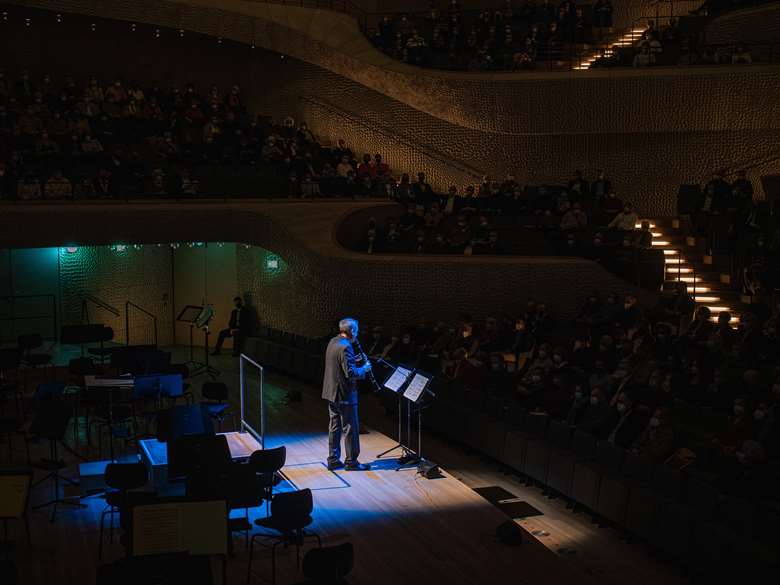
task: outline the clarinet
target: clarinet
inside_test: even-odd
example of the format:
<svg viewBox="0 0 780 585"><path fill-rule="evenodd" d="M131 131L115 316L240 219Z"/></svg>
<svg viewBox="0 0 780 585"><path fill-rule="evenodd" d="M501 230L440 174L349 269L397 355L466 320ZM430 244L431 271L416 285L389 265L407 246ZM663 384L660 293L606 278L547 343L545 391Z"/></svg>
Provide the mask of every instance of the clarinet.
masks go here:
<svg viewBox="0 0 780 585"><path fill-rule="evenodd" d="M370 363L368 356L365 353L360 342L356 336L353 341L353 342L356 347L357 351L361 354L365 363ZM378 393L381 389L381 387L376 379L372 369L369 369L367 373L368 378L374 386L374 391Z"/></svg>

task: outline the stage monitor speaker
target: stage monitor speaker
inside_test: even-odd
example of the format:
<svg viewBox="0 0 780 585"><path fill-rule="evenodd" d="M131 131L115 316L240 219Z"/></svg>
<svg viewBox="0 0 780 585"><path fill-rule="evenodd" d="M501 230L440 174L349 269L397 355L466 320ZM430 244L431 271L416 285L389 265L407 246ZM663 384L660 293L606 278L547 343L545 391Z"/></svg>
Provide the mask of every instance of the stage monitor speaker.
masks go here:
<svg viewBox="0 0 780 585"><path fill-rule="evenodd" d="M443 477L440 469L438 465L434 463L429 461L423 460L418 465L418 473L427 479L434 479Z"/></svg>
<svg viewBox="0 0 780 585"><path fill-rule="evenodd" d="M516 546L522 544L522 530L511 518L501 524L496 529L496 536L500 542L509 546Z"/></svg>

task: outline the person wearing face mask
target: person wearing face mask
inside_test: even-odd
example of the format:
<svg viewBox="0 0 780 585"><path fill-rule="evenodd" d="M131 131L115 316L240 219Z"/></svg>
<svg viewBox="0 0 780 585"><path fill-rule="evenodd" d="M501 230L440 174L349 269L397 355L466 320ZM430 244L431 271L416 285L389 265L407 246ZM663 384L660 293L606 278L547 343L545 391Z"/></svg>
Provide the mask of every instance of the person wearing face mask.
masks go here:
<svg viewBox="0 0 780 585"><path fill-rule="evenodd" d="M14 198L16 189L17 180L12 171L6 165L5 161L0 160L0 200L10 200Z"/></svg>
<svg viewBox="0 0 780 585"><path fill-rule="evenodd" d="M472 244L483 244L487 242L489 233L492 228L488 219L485 215L481 215L478 219L477 224L473 231L472 238Z"/></svg>
<svg viewBox="0 0 780 585"><path fill-rule="evenodd" d="M489 358L489 371L485 383L485 388L489 396L503 398L509 395L511 391L512 381L511 376L507 371L502 354L498 353L492 353Z"/></svg>
<svg viewBox="0 0 780 585"><path fill-rule="evenodd" d="M754 426L754 437L772 454L777 452L777 449L780 444L780 434L776 419L777 409L772 407L771 401L762 401L757 404L753 412Z"/></svg>
<svg viewBox="0 0 780 585"><path fill-rule="evenodd" d="M394 354L395 361L400 364L410 368L415 368L419 360L419 353L418 348L412 337L411 333L407 331L402 334L399 341L400 341Z"/></svg>
<svg viewBox="0 0 780 585"><path fill-rule="evenodd" d="M551 380L550 384L541 395L537 405L537 410L546 413L553 419L564 419L567 415L570 409L573 397L573 393L568 381L568 377L564 372L556 371L551 374Z"/></svg>
<svg viewBox="0 0 780 585"><path fill-rule="evenodd" d="M766 449L756 440L745 440L738 445L733 457L729 458L723 470L715 482L715 486L721 491L726 494L754 501L763 500L774 495L774 482L767 465Z"/></svg>
<svg viewBox="0 0 780 585"><path fill-rule="evenodd" d="M537 369L547 373L553 368L552 355L552 349L549 343L542 343L537 349L530 365L530 370L535 370Z"/></svg>
<svg viewBox="0 0 780 585"><path fill-rule="evenodd" d="M587 399L587 403L578 418L576 422L577 429L595 436L598 440L606 438L609 429L609 425L612 414L609 401L599 386L591 386L591 390Z"/></svg>
<svg viewBox="0 0 780 585"><path fill-rule="evenodd" d="M732 351L736 342L737 332L730 326L730 322L732 315L727 311L723 311L718 314L718 319L716 327L714 331L711 335L708 341L708 347L719 350L720 352L728 354Z"/></svg>
<svg viewBox="0 0 780 585"><path fill-rule="evenodd" d="M748 398L743 396L736 398L733 405L732 416L730 416L725 430L713 439L713 443L722 454L727 456L733 455L739 446L746 440L753 439L754 423L753 410Z"/></svg>
<svg viewBox="0 0 780 585"><path fill-rule="evenodd" d="M611 222L624 207L622 200L618 198L613 190L609 189L605 195L599 201L599 205L602 216L601 226L605 223Z"/></svg>
<svg viewBox="0 0 780 585"><path fill-rule="evenodd" d="M640 402L652 408L659 406L661 402L659 397L663 392L661 388L663 382L666 375L666 372L660 368L654 368L648 376L646 381L635 388L635 394Z"/></svg>
<svg viewBox="0 0 780 585"><path fill-rule="evenodd" d="M369 338L365 341L364 346L367 356L374 358L380 355L387 344L387 341L383 335L383 330L381 326L373 326L371 330Z"/></svg>
<svg viewBox="0 0 780 585"><path fill-rule="evenodd" d="M540 369L536 368L530 370L527 375L523 377L516 389L516 397L519 403L528 410L534 409L537 405L545 389L546 385L544 372Z"/></svg>
<svg viewBox="0 0 780 585"><path fill-rule="evenodd" d="M584 326L589 329L597 318L603 304L597 293L589 295L585 303L583 304L575 318L575 322Z"/></svg>
<svg viewBox="0 0 780 585"><path fill-rule="evenodd" d="M566 372L570 369L570 365L566 355L566 352L564 348L559 346L555 348L552 354L552 370L559 372Z"/></svg>
<svg viewBox="0 0 780 585"><path fill-rule="evenodd" d="M658 301L648 315L652 323L667 323L673 326L676 330L680 325L683 319L689 319L695 307L695 302L688 292L688 285L683 282L675 281L671 287L664 286Z"/></svg>
<svg viewBox="0 0 780 585"><path fill-rule="evenodd" d="M515 320L514 329L514 337L511 343L510 350L514 357L515 361L515 371L519 372L523 371L532 355L535 343L535 340L528 328L525 320L522 317Z"/></svg>
<svg viewBox="0 0 780 585"><path fill-rule="evenodd" d="M694 318L686 330L683 335L688 343L693 343L697 345L703 345L711 336L715 331L715 324L710 320L711 312L709 308L705 306L699 306L695 313Z"/></svg>
<svg viewBox="0 0 780 585"><path fill-rule="evenodd" d="M612 190L612 185L610 180L606 176L603 170L597 170L597 177L591 187L591 193L594 198L595 199L600 201L604 196Z"/></svg>
<svg viewBox="0 0 780 585"><path fill-rule="evenodd" d="M659 463L665 460L673 451L675 438L673 429L669 421L669 412L664 408L656 408L647 425L634 442L631 449L635 453L650 460L655 463Z"/></svg>
<svg viewBox="0 0 780 585"><path fill-rule="evenodd" d="M239 357L244 341L250 332L251 326L251 318L248 310L244 307L243 300L240 296L236 296L233 300L235 308L231 312L228 327L219 332L218 339L212 355L219 355L226 338L234 338L232 356Z"/></svg>
<svg viewBox="0 0 780 585"><path fill-rule="evenodd" d="M613 392L613 383L614 381L607 365L603 359L596 357L593 363L593 369L588 379L588 383L591 388L595 387L599 387L607 398L608 402L611 397Z"/></svg>
<svg viewBox="0 0 780 585"><path fill-rule="evenodd" d="M572 427L576 426L590 403L590 395L585 391L583 383L579 382L575 382L573 390L573 396L568 413L566 417L567 424Z"/></svg>
<svg viewBox="0 0 780 585"><path fill-rule="evenodd" d="M614 403L611 419L611 429L608 435L607 440L626 449L630 448L639 435L646 426L648 421L645 414L641 409L636 407L633 397L629 393L622 391L617 394Z"/></svg>
<svg viewBox="0 0 780 585"><path fill-rule="evenodd" d="M639 218L631 203L625 203L621 212L616 215L608 225L609 229L614 229L622 231L633 231L637 229L636 226L639 220Z"/></svg>
<svg viewBox="0 0 780 585"><path fill-rule="evenodd" d="M627 295L624 300L623 306L618 317L619 322L622 327L627 330L635 328L641 315L641 311L638 305L638 298L634 295Z"/></svg>

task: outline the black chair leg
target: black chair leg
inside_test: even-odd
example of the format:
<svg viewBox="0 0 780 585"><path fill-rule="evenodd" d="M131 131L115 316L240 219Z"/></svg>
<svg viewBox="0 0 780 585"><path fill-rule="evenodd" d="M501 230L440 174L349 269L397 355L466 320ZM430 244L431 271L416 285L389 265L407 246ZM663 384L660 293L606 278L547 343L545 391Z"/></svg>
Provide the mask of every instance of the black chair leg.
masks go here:
<svg viewBox="0 0 780 585"><path fill-rule="evenodd" d="M107 512L105 510L101 513L100 522L99 538L98 559L102 560L103 545L104 539L104 524L105 516Z"/></svg>
<svg viewBox="0 0 780 585"><path fill-rule="evenodd" d="M271 580L272 585L276 585L276 547L284 541L275 541L272 546L272 582Z"/></svg>
<svg viewBox="0 0 780 585"><path fill-rule="evenodd" d="M249 557L246 582L250 584L253 556L254 545L255 539L255 535L250 540Z"/></svg>

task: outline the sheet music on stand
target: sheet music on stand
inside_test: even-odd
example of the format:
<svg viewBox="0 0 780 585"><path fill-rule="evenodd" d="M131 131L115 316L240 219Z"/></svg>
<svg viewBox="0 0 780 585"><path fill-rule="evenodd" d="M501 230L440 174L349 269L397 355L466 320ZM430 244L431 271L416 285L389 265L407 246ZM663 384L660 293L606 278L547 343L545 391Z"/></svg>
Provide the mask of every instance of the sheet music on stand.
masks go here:
<svg viewBox="0 0 780 585"><path fill-rule="evenodd" d="M214 501L178 502L134 506L133 510L132 523L132 555L141 556L183 552L187 552L192 555L227 555L227 542L225 536L227 532L227 506L225 500L212 500Z"/></svg>
<svg viewBox="0 0 780 585"><path fill-rule="evenodd" d="M412 374L412 370L407 369L401 366L398 366L384 383L384 387L396 393L400 392L403 387Z"/></svg>
<svg viewBox="0 0 780 585"><path fill-rule="evenodd" d="M430 376L418 372L414 374L403 395L403 396L412 402L416 403L420 399L431 380Z"/></svg>
<svg viewBox="0 0 780 585"><path fill-rule="evenodd" d="M31 473L17 473L9 472L0 474L0 519L16 519L20 518L24 515L31 483L32 477Z"/></svg>

